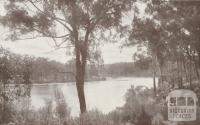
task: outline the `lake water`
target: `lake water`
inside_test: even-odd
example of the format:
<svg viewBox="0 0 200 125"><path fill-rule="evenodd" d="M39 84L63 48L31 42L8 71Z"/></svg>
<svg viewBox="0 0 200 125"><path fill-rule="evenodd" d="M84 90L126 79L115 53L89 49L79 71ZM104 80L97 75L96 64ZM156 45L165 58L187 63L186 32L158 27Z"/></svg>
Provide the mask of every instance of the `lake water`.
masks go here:
<svg viewBox="0 0 200 125"><path fill-rule="evenodd" d="M143 85L148 87L149 88L153 87L153 78L146 78L138 77L140 78L134 77L127 77L123 78L117 78L109 79L105 81L98 81L86 82L85 85L85 92L87 107L88 110L95 109L97 109L104 113L107 113L113 110L117 107L123 106L125 102L125 94L127 91L131 86L131 85L138 86ZM34 84L31 93L31 98L33 107L37 109L42 107L45 105L45 101L48 100L53 100L56 89L60 89L63 93L65 97L67 103L71 109L71 115L74 116L78 116L80 110L79 109L79 103L77 95L76 87L74 83L53 83L51 84L45 84L41 85L37 84Z"/></svg>

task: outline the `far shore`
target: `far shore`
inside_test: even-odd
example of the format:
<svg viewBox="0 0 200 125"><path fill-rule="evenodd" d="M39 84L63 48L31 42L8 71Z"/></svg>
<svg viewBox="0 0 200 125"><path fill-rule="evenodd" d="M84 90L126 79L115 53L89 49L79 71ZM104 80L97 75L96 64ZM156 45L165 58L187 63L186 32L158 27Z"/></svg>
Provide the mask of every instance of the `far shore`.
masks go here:
<svg viewBox="0 0 200 125"><path fill-rule="evenodd" d="M116 79L120 79L120 81L123 81L121 80L126 81L126 78L152 78L153 80L153 77L151 76L122 76L120 77L106 77L106 80L86 80L85 83L92 83L96 82L107 81L115 79L118 80ZM74 81L66 81L64 82L41 82L43 83L39 82L41 83L34 82L33 85L41 85L56 84L67 84L74 85L77 83ZM156 80L158 78L156 75Z"/></svg>

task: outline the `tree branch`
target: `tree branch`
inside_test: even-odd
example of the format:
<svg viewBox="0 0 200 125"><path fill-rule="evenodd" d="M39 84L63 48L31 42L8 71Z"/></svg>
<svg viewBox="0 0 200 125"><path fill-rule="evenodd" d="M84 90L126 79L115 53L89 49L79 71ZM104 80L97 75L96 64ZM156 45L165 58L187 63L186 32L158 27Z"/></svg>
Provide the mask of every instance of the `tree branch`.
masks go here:
<svg viewBox="0 0 200 125"><path fill-rule="evenodd" d="M65 24L67 22L63 19L59 18L55 16L53 16L50 14L46 13L36 6L34 2L32 0L28 0L37 10L45 15L47 15L51 18L56 20L56 21L62 25L70 32L72 32L72 30ZM64 21L65 23L61 22Z"/></svg>
<svg viewBox="0 0 200 125"><path fill-rule="evenodd" d="M67 42L68 39L69 41L69 38L66 38L65 40L58 44L55 39L54 42L56 47L62 47L60 46Z"/></svg>
<svg viewBox="0 0 200 125"><path fill-rule="evenodd" d="M42 34L43 35L45 36L38 36L40 35L36 36L32 37L33 38L32 39L40 37L45 37L58 38L63 38L71 36L69 35L71 34L66 34L58 36L53 35L49 34L46 33L38 29L34 28L32 29ZM15 29L21 30L23 30L25 29L19 27ZM31 39L32 38L27 38L27 39Z"/></svg>
<svg viewBox="0 0 200 125"><path fill-rule="evenodd" d="M91 21L95 20L94 21L92 24L92 29L95 28L95 27L101 19L103 16L103 14L107 12L108 10L113 8L114 6L115 5L108 7L108 8L103 10L99 16L90 20Z"/></svg>

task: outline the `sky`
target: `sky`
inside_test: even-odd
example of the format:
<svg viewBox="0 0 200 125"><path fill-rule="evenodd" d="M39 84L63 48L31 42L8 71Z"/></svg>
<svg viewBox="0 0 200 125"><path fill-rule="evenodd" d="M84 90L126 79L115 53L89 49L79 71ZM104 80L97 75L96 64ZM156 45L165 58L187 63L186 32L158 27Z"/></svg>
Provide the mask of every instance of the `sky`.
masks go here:
<svg viewBox="0 0 200 125"><path fill-rule="evenodd" d="M66 49L59 49L55 50L54 42L51 40L43 38L26 40L17 41L11 42L13 41L6 41L2 39L5 37L3 37L5 30L4 28L0 28L0 46L4 47L15 53L22 54L24 55L25 54L37 57L44 57L64 63L65 63L72 58L69 54L65 54L67 53ZM102 52L102 56L105 64L108 64L122 62L133 62L132 56L136 51L136 47L127 48L121 49L120 47L120 43L110 44L112 43L107 43L100 47ZM123 23L126 24L130 24L132 21L133 17L129 15L128 15L124 18ZM3 15L6 13L1 9L0 14ZM139 5L141 9L145 9L143 5ZM3 4L1 3L0 3L1 5Z"/></svg>
<svg viewBox="0 0 200 125"><path fill-rule="evenodd" d="M15 53L21 54L23 55L25 54L37 57L44 57L64 63L65 63L72 58L71 55L70 55L66 53L68 51L65 49L61 49L55 50L53 45L53 41L49 41L44 39L34 39L36 40L13 41L15 42L7 41L0 41L0 46L2 46L6 48ZM108 64L120 62L131 62L133 61L132 58L133 53L136 51L134 47L121 49L119 43L111 44L112 43L107 43L101 47L102 55L105 64Z"/></svg>

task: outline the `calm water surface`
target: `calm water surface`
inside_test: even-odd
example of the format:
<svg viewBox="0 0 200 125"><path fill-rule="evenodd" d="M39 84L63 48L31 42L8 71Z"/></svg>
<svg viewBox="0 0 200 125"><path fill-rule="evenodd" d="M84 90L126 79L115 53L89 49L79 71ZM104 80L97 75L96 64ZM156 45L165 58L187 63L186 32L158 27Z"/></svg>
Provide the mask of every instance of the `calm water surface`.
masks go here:
<svg viewBox="0 0 200 125"><path fill-rule="evenodd" d="M107 113L113 110L117 107L122 106L125 102L125 96L124 96L126 92L131 86L131 85L138 86L143 85L148 87L149 88L153 87L153 80L152 78L130 77L132 78L126 77L124 78L119 78L111 79L104 81L100 81L86 82L85 85L85 92L87 107L87 109L91 110L92 109L97 109L103 112L103 113ZM74 83L54 83L50 84L46 84L42 85L34 84L32 89L31 96L32 103L33 107L37 109L42 107L45 105L45 101L48 100L53 100L56 89L58 89L62 91L65 97L66 101L71 109L71 115L74 116L78 116L79 112L79 104L77 94L76 87Z"/></svg>

